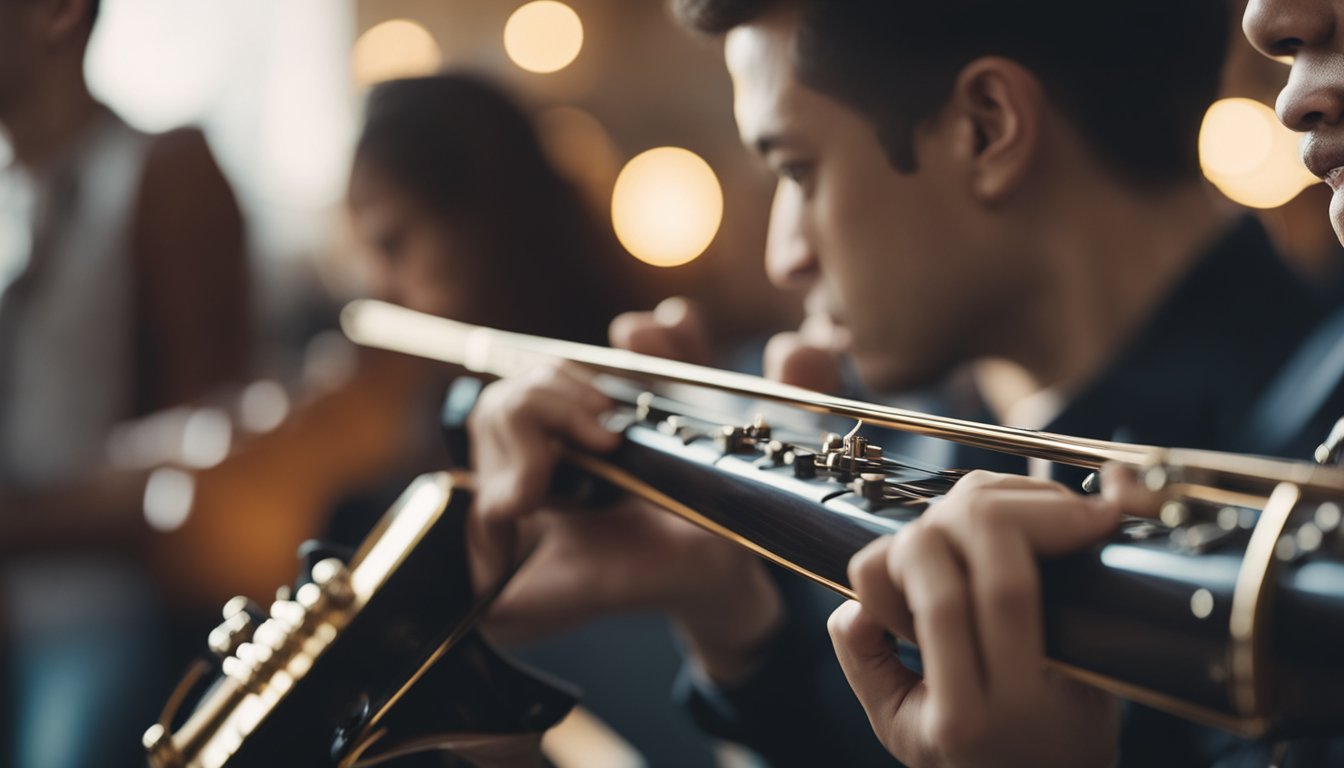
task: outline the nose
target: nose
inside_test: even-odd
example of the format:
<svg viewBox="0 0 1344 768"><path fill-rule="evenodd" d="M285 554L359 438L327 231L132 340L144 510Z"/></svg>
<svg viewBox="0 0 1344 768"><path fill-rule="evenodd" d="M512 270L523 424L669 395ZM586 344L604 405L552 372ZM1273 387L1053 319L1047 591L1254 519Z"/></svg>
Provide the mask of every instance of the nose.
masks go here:
<svg viewBox="0 0 1344 768"><path fill-rule="evenodd" d="M1344 116L1344 85L1334 73L1338 70L1338 63L1324 71L1300 57L1295 63L1287 84L1279 95L1276 104L1276 111L1282 123L1290 129L1303 132L1310 131L1322 125L1337 125Z"/></svg>
<svg viewBox="0 0 1344 768"><path fill-rule="evenodd" d="M1321 124L1336 124L1344 115L1344 84L1337 75L1341 54L1336 36L1338 25L1333 4L1327 0L1250 0L1243 18L1243 29L1254 46L1269 57L1292 57L1293 66L1288 83L1280 94L1277 103L1278 116L1287 127L1300 131L1308 131Z"/></svg>
<svg viewBox="0 0 1344 768"><path fill-rule="evenodd" d="M1250 0L1243 17L1243 29L1249 41L1267 57L1292 57L1305 47L1325 45L1334 34L1335 19L1331 0Z"/></svg>
<svg viewBox="0 0 1344 768"><path fill-rule="evenodd" d="M820 273L819 264L805 220L802 196L796 184L782 180L777 187L772 205L766 243L766 272L772 283L782 289L806 289L815 283Z"/></svg>

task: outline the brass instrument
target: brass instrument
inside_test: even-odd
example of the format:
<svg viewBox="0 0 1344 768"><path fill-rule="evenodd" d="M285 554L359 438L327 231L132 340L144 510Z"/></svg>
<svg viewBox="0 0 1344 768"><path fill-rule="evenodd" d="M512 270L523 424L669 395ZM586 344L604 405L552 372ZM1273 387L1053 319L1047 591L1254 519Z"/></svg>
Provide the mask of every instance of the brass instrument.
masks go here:
<svg viewBox="0 0 1344 768"><path fill-rule="evenodd" d="M570 463L620 489L646 498L793 571L851 597L844 565L857 548L916 519L928 499L947 491L959 472L913 468L890 459L855 433L813 441L758 420L717 418L676 398L689 387L1088 469L1114 462L1135 469L1148 487L1167 500L1159 520L1129 520L1112 540L1090 551L1043 564L1048 663L1066 674L1116 694L1248 736L1344 733L1344 659L1336 650L1344 630L1344 468L1215 452L1126 444L982 424L829 396L755 377L615 350L475 327L368 300L348 305L341 322L352 340L504 377L550 361L572 361L603 375L601 384L626 406L626 441L612 456L569 455ZM297 595L311 615L295 613L275 638L222 631L223 681L174 733L170 713L145 736L155 767L232 766L238 749L274 741L276 715L355 628L366 643L381 642L373 621L355 622L361 608L381 602L377 622L411 609L405 594L387 599L395 563L415 563L423 571L427 546L446 546L461 556L461 520L437 526L455 491L447 475L413 485L439 488L431 500L417 527L395 511L388 518L420 532L389 538L387 528L375 534L353 563L325 565L323 587ZM457 643L471 644L470 625L488 603L457 595L450 609L414 623L423 636L411 668L381 668L335 690L345 696L376 686L379 717ZM366 745L381 719L366 716L344 752L331 752L339 765L352 765L350 744ZM551 713L567 708L563 696L531 691L553 703ZM244 700L263 702L246 720L237 714ZM314 734L336 722L325 712ZM462 573L439 577L461 588Z"/></svg>

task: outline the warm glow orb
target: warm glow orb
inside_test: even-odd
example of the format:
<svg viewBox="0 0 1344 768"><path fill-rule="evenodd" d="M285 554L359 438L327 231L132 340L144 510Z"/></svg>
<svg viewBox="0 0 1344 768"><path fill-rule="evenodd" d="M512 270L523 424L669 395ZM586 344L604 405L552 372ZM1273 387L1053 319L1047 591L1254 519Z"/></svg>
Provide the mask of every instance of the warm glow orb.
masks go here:
<svg viewBox="0 0 1344 768"><path fill-rule="evenodd" d="M1279 123L1272 109L1261 102L1244 98L1228 98L1214 103L1207 111L1201 127L1198 144L1200 163L1205 176L1224 194L1235 202L1250 207L1262 209L1276 208L1290 201L1308 186L1319 181L1302 165L1299 150L1299 136Z"/></svg>
<svg viewBox="0 0 1344 768"><path fill-rule="evenodd" d="M354 46L352 61L354 79L360 86L368 86L386 80L432 74L442 66L442 53L430 32L418 23L404 19L394 19L377 24L360 35Z"/></svg>
<svg viewBox="0 0 1344 768"><path fill-rule="evenodd" d="M615 232L622 245L635 257L654 266L669 267L690 262L704 252L717 233L722 220L723 194L717 178L710 166L699 156L685 149L674 147L660 147L641 153L626 164L617 177L612 194L612 219Z"/></svg>
<svg viewBox="0 0 1344 768"><path fill-rule="evenodd" d="M1238 175L1252 172L1268 160L1273 148L1273 114L1265 118L1266 106L1251 99L1231 98L1218 101L1209 107L1203 120L1199 137L1199 152L1202 167L1213 173L1223 175Z"/></svg>
<svg viewBox="0 0 1344 768"><path fill-rule="evenodd" d="M578 56L583 44L583 26L577 13L564 3L553 0L536 0L520 7L509 17L504 30L504 47L511 60L524 70L537 73L553 73L566 67Z"/></svg>

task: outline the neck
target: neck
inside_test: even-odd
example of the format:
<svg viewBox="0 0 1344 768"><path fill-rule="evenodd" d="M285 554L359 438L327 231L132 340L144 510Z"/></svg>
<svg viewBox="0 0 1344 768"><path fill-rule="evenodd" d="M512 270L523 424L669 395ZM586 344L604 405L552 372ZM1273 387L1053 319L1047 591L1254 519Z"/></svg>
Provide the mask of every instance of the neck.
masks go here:
<svg viewBox="0 0 1344 768"><path fill-rule="evenodd" d="M1115 358L1235 217L1237 213L1201 182L1193 181L1160 191L1139 192L1105 180L1084 179L1038 210L1050 211L1047 221L1038 221L1035 230L1044 234L1033 244L1041 266L1021 324L999 346L1000 354L1022 370L1016 376L982 376L984 396L992 409L1001 416L1023 398L1050 388L1067 397L1081 388ZM1079 189L1089 189L1087 196L1075 193Z"/></svg>
<svg viewBox="0 0 1344 768"><path fill-rule="evenodd" d="M17 163L32 171L40 171L76 139L98 114L100 106L88 91L82 72L82 57L71 56L39 67L40 76L15 103L8 104L0 119Z"/></svg>

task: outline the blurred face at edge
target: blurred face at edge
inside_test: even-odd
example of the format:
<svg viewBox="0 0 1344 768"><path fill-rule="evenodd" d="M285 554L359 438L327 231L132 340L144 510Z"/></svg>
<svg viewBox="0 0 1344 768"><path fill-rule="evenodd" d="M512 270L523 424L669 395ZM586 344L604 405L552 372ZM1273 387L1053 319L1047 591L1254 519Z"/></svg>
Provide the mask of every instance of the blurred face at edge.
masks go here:
<svg viewBox="0 0 1344 768"><path fill-rule="evenodd" d="M1250 42L1265 55L1292 62L1289 82L1278 97L1276 108L1280 119L1287 127L1306 134L1301 145L1303 161L1310 171L1328 184L1334 192L1330 208L1330 218L1337 235L1344 243L1344 0L1250 0L1243 19L1243 28Z"/></svg>

